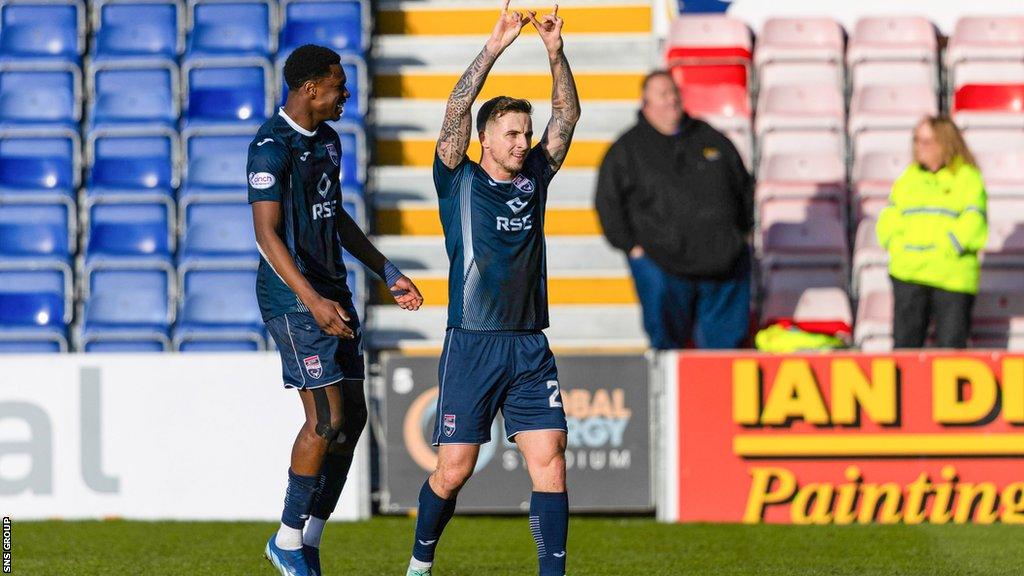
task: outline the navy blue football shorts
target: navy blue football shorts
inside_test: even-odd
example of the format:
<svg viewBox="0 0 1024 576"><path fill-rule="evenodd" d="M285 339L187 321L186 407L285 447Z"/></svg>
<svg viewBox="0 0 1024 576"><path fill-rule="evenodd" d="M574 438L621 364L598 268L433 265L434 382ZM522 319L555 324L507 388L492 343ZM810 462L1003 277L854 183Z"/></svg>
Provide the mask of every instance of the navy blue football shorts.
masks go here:
<svg viewBox="0 0 1024 576"><path fill-rule="evenodd" d="M355 313L349 310L356 335L355 339L345 339L324 333L309 312L288 313L272 318L264 324L277 345L282 362L284 388L313 389L336 383L342 380L363 380L365 371L362 344L362 330L355 321Z"/></svg>
<svg viewBox="0 0 1024 576"><path fill-rule="evenodd" d="M544 430L567 430L565 413L562 405L555 360L544 334L540 332L477 332L449 327L439 367L439 389L433 445L450 444L484 444L490 441L490 427L499 409L503 414L508 440L520 432Z"/></svg>

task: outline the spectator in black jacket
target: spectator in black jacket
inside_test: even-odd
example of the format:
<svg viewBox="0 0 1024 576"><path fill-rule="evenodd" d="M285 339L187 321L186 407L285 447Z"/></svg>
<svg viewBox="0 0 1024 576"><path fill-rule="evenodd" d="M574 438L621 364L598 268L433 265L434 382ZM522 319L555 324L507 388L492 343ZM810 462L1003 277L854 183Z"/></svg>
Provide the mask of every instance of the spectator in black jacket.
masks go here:
<svg viewBox="0 0 1024 576"><path fill-rule="evenodd" d="M748 334L751 266L748 238L753 226L753 183L736 148L728 138L704 122L685 115L679 91L668 72L656 71L644 78L643 100L637 123L614 143L601 164L597 187L596 205L607 241L627 254L643 310L644 326L654 349L681 349L691 340L700 348L727 349L740 347Z"/></svg>

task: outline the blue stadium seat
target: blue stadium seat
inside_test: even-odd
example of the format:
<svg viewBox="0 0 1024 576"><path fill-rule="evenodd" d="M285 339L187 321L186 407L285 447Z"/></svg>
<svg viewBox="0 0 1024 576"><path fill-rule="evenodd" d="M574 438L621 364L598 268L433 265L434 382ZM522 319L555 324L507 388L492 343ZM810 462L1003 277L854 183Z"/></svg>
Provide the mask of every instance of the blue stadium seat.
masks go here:
<svg viewBox="0 0 1024 576"><path fill-rule="evenodd" d="M174 59L181 52L183 33L182 9L177 2L143 1L139 2L108 0L96 7L98 15L94 36L93 49L97 58L120 58L157 57Z"/></svg>
<svg viewBox="0 0 1024 576"><path fill-rule="evenodd" d="M85 26L85 4L74 0L52 1L15 0L0 3L0 58L6 60L43 58L63 60L78 63L84 46Z"/></svg>
<svg viewBox="0 0 1024 576"><path fill-rule="evenodd" d="M193 56L249 55L266 56L276 51L276 39L272 35L272 23L276 8L269 0L259 1L248 1L198 0L190 3L193 24L188 43L188 55Z"/></svg>
<svg viewBox="0 0 1024 576"><path fill-rule="evenodd" d="M179 73L177 65L173 60L146 60L142 61L126 60L106 60L92 65L90 69L90 83L89 120L93 127L109 124L140 123L176 126L179 115Z"/></svg>
<svg viewBox="0 0 1024 576"><path fill-rule="evenodd" d="M79 350L86 352L157 352L170 350L169 326L173 321L175 312L171 296L173 292L173 276L169 269L154 268L135 268L100 267L88 271L84 282L87 292L80 317L84 319L77 336Z"/></svg>
<svg viewBox="0 0 1024 576"><path fill-rule="evenodd" d="M189 123L228 123L249 122L260 124L269 116L273 99L271 78L273 74L269 61L263 58L250 57L246 58L194 58L187 60L183 66L183 74L186 80L188 93L187 116Z"/></svg>
<svg viewBox="0 0 1024 576"><path fill-rule="evenodd" d="M365 204L361 194L350 188L343 188L342 193L342 204L343 208L358 226L365 231L367 228L367 221Z"/></svg>
<svg viewBox="0 0 1024 576"><path fill-rule="evenodd" d="M179 253L179 271L199 262L231 262L240 265L251 265L257 263L259 256L255 242L250 205L246 201L228 202L201 202L186 202L182 209L182 234Z"/></svg>
<svg viewBox="0 0 1024 576"><path fill-rule="evenodd" d="M70 301L71 293L70 280L65 271L54 269L34 269L30 267L13 268L0 265L0 352L59 352L67 349L66 323L70 320Z"/></svg>
<svg viewBox="0 0 1024 576"><path fill-rule="evenodd" d="M87 260L102 259L151 259L168 261L174 249L174 205L168 198L147 200L121 197L113 195L104 196L87 200L88 226L85 242Z"/></svg>
<svg viewBox="0 0 1024 576"><path fill-rule="evenodd" d="M368 36L367 23L368 5L363 2L355 0L285 0L283 5L284 21L281 32L280 49L285 54L304 44L311 43L330 47L339 53L360 54L368 48Z"/></svg>
<svg viewBox="0 0 1024 576"><path fill-rule="evenodd" d="M345 187L360 189L360 194L366 179L366 138L363 129L359 126L344 122L331 122L330 126L337 131L340 139L342 151L341 166L342 182Z"/></svg>
<svg viewBox="0 0 1024 576"><path fill-rule="evenodd" d="M264 348L265 335L260 311L255 292L256 271L254 264L244 269L197 269L184 273L182 280L183 298L178 323L174 335L175 349L183 351L218 350L260 350Z"/></svg>
<svg viewBox="0 0 1024 576"><path fill-rule="evenodd" d="M183 132L186 167L184 177L184 186L178 197L184 199L189 197L214 195L218 196L231 195L236 200L245 199L247 190L246 171L248 148L255 132L254 128L239 131L210 133L187 130Z"/></svg>
<svg viewBox="0 0 1024 576"><path fill-rule="evenodd" d="M81 116L81 74L76 66L64 63L31 63L23 62L0 64L0 125L58 125L76 129Z"/></svg>
<svg viewBox="0 0 1024 576"><path fill-rule="evenodd" d="M88 140L89 176L89 194L134 190L171 196L178 185L176 162L178 144L176 132L168 129L147 131L127 130L93 131Z"/></svg>
<svg viewBox="0 0 1024 576"><path fill-rule="evenodd" d="M346 87L351 95L345 105L345 109L340 121L362 125L368 106L368 76L366 64L362 57L351 55L341 55L341 66L346 76ZM288 88L284 80L283 69L286 57L280 57L277 61L277 70L281 83L281 91L280 106L284 104L287 98Z"/></svg>
<svg viewBox="0 0 1024 576"><path fill-rule="evenodd" d="M51 260L67 264L75 249L74 236L77 216L71 201L64 198L65 202L52 202L42 203L36 200L13 203L9 201L0 201L0 260L34 261L39 260Z"/></svg>
<svg viewBox="0 0 1024 576"><path fill-rule="evenodd" d="M79 183L81 162L77 137L77 133L51 130L38 131L26 129L0 131L0 197L20 195L72 197Z"/></svg>

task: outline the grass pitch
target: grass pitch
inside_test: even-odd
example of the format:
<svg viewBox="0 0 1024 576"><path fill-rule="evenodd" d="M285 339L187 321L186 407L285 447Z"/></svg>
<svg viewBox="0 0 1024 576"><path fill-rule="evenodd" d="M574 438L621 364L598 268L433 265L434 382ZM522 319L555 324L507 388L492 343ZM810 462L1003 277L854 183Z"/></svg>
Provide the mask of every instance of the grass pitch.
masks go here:
<svg viewBox="0 0 1024 576"><path fill-rule="evenodd" d="M575 576L633 575L882 576L1024 575L1024 527L1003 525L983 526L875 526L819 527L708 525L662 525L648 519L573 518L570 530L568 574ZM23 522L13 521L13 575L207 575L272 576L277 574L262 556L264 543L277 526L269 523ZM535 553L526 518L455 517L440 543L434 574L438 576L496 575L504 576L537 574ZM377 518L369 522L331 524L326 528L322 556L326 575L403 576L410 550L414 520L407 518Z"/></svg>

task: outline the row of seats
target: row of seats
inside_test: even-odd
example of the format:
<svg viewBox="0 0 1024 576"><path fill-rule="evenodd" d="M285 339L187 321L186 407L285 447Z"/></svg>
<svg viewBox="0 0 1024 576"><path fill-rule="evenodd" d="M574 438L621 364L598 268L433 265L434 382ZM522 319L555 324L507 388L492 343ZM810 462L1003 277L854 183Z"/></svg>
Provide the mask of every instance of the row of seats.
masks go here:
<svg viewBox="0 0 1024 576"><path fill-rule="evenodd" d="M94 60L149 57L173 59L182 54L188 57L253 56L286 55L306 42L326 45L340 53L363 54L368 47L370 26L369 2L357 0L207 0L99 0L89 3L90 14L82 0L6 0L0 3L0 60L48 60L78 63L86 52L87 38L90 45L89 56Z"/></svg>

